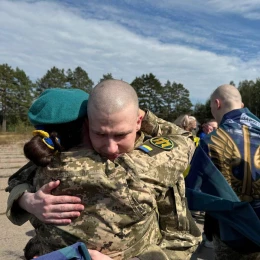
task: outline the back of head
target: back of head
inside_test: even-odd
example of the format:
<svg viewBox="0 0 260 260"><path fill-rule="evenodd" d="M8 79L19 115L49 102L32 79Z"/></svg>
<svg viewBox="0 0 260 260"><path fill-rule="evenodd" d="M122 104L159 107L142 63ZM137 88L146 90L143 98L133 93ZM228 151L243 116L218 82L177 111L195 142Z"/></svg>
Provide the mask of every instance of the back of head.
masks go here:
<svg viewBox="0 0 260 260"><path fill-rule="evenodd" d="M217 121L219 125L224 115L225 114L235 109L239 109L243 107L242 99L240 93L237 88L231 85L226 84L219 86L211 95L210 101L211 103L211 111L213 116Z"/></svg>
<svg viewBox="0 0 260 260"><path fill-rule="evenodd" d="M66 150L79 144L82 140L81 136L83 122L87 114L87 108L88 94L82 90L76 89L62 89L57 88L45 90L36 100L29 109L28 116L30 120L35 126L36 129L43 130L36 132L36 135L30 141L25 144L24 149L25 156L39 166L45 166L49 164L55 152L64 149ZM58 143L56 137L60 139ZM42 137L42 132L44 133Z"/></svg>
<svg viewBox="0 0 260 260"><path fill-rule="evenodd" d="M237 88L236 87L232 85L225 84L220 86L211 94L211 101L215 99L220 99L223 103L225 107L229 107L231 109L236 109L241 108L242 100L241 95Z"/></svg>
<svg viewBox="0 0 260 260"><path fill-rule="evenodd" d="M73 88L72 89L54 88L44 90L41 94L34 102L29 109L28 114L29 119L31 123L35 126L39 125L54 124L59 124L66 123L85 117L87 114L88 93L82 90Z"/></svg>
<svg viewBox="0 0 260 260"><path fill-rule="evenodd" d="M195 128L196 128L196 123L197 125L196 119L195 117L187 115L181 115L173 122L177 125L187 131L191 131L190 132Z"/></svg>
<svg viewBox="0 0 260 260"><path fill-rule="evenodd" d="M26 158L33 162L35 165L43 167L49 165L52 160L53 156L56 151L61 151L60 146L55 140L55 135L51 136L50 141L45 142L43 137L39 135L35 135L31 140L25 143L24 148L24 154ZM51 142L52 146L47 144Z"/></svg>
<svg viewBox="0 0 260 260"><path fill-rule="evenodd" d="M136 93L132 86L125 82L121 80L105 80L95 86L90 95L88 102L88 115L90 119L94 111L98 111L100 113L105 113L110 114L115 113L127 108L127 107L132 106L136 109L136 116L138 113L139 106L138 102L138 98Z"/></svg>

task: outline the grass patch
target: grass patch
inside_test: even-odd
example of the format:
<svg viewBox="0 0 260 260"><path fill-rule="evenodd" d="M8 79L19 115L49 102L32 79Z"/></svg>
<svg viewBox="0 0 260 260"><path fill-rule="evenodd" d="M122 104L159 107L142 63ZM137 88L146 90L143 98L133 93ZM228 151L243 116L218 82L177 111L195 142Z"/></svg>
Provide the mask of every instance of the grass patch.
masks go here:
<svg viewBox="0 0 260 260"><path fill-rule="evenodd" d="M30 133L21 134L19 133L6 133L0 132L0 145L6 145L18 143L24 144L24 143L32 138L32 134Z"/></svg>

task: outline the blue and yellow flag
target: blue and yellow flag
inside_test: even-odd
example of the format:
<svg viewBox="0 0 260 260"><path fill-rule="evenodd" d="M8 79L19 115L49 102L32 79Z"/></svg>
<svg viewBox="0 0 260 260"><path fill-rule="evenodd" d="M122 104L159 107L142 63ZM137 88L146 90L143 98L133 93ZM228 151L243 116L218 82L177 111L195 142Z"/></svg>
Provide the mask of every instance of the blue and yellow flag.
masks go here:
<svg viewBox="0 0 260 260"><path fill-rule="evenodd" d="M220 236L221 240L227 243L237 241L237 244L241 244L244 240L248 239L260 247L260 221L252 207L248 202L241 202L222 174L211 161L209 157L199 144L196 150L192 161L189 173L185 179L186 185L186 194L190 210L194 210L205 211L213 217L218 220L220 229Z"/></svg>
<svg viewBox="0 0 260 260"><path fill-rule="evenodd" d="M37 259L42 260L91 260L91 258L87 249L84 243L80 242L78 242L72 245L53 252L43 255L37 258Z"/></svg>

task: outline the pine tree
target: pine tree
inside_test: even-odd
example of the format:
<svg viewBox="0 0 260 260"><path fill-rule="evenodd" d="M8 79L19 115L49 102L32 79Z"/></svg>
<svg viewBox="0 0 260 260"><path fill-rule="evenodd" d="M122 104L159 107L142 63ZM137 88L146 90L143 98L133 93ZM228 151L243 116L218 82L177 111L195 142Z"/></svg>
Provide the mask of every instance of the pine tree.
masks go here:
<svg viewBox="0 0 260 260"><path fill-rule="evenodd" d="M89 93L92 89L94 84L92 80L89 77L87 72L80 67L76 67L74 71L71 71L70 68L67 72L67 87L69 87L81 89Z"/></svg>
<svg viewBox="0 0 260 260"><path fill-rule="evenodd" d="M14 70L6 64L2 64L4 65L0 65L0 91L1 95L0 97L1 111L1 116L2 120L1 125L2 131L5 132L7 127L7 122L10 124L16 124L18 121L27 122L27 113L29 108L31 104L32 98L31 92L32 88L32 83L26 75L24 71L17 68Z"/></svg>
<svg viewBox="0 0 260 260"><path fill-rule="evenodd" d="M65 74L64 69L59 69L54 66L49 70L47 72L42 78L37 80L36 83L36 90L37 94L35 95L38 95L44 91L45 90L51 88L65 88L67 83L67 77Z"/></svg>
<svg viewBox="0 0 260 260"><path fill-rule="evenodd" d="M136 91L139 99L139 104L140 108L144 109L148 109L155 113L156 114L160 114L162 110L162 102L161 95L162 87L160 81L151 73L149 74L143 75L140 77L135 78L135 79L131 84Z"/></svg>
<svg viewBox="0 0 260 260"><path fill-rule="evenodd" d="M103 74L103 76L99 81L99 83L105 80L113 79L113 77L111 73L106 73L108 74Z"/></svg>
<svg viewBox="0 0 260 260"><path fill-rule="evenodd" d="M162 89L163 89L162 93L162 97L164 106L163 113L165 119L169 121L174 121L179 115L184 114L189 114L192 110L192 104L189 98L189 91L181 84L176 83L174 82L172 83L168 80Z"/></svg>

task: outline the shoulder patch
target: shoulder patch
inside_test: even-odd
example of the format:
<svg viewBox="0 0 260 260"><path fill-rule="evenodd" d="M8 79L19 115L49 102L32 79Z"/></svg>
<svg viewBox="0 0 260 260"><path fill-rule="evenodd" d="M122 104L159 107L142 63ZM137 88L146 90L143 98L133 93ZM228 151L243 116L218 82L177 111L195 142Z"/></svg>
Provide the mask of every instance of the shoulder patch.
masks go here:
<svg viewBox="0 0 260 260"><path fill-rule="evenodd" d="M144 144L144 145L139 146L139 150L140 149L147 153L151 152L153 150L152 147L149 146Z"/></svg>
<svg viewBox="0 0 260 260"><path fill-rule="evenodd" d="M141 150L151 156L153 156L160 153L164 151L169 151L178 146L178 145L168 138L166 137L155 137L145 141L142 145L137 148L137 149Z"/></svg>
<svg viewBox="0 0 260 260"><path fill-rule="evenodd" d="M166 137L155 137L150 139L150 143L155 146L164 150L167 150L168 151L173 149L175 145L173 141Z"/></svg>

